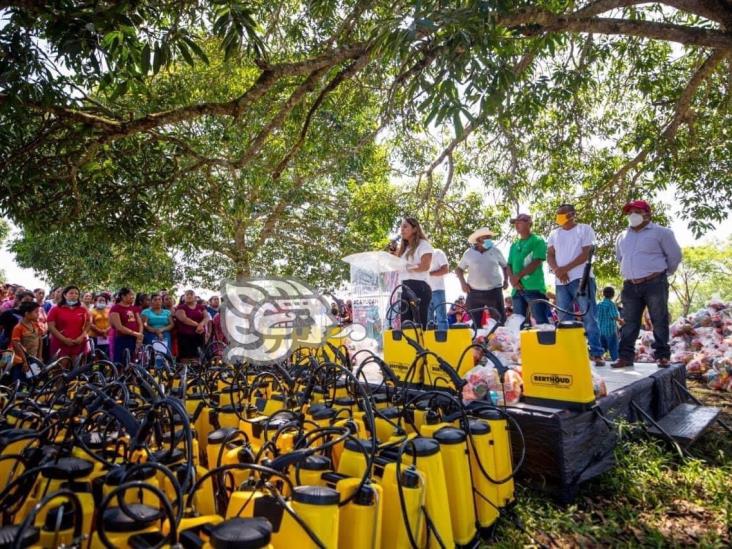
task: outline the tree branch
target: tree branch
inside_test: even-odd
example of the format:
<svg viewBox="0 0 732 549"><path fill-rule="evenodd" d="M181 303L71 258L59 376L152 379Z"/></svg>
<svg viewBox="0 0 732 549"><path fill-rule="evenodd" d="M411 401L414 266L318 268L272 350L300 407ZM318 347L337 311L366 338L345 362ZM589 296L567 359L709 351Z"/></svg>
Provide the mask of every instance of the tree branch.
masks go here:
<svg viewBox="0 0 732 549"><path fill-rule="evenodd" d="M572 15L558 15L542 9L530 8L517 11L513 13L496 15L495 20L496 25L515 30L527 36L531 36L543 32L557 32L598 33L596 34L635 36L643 38L663 40L689 45L732 50L732 33L714 29L698 28L662 22L608 18L579 17Z"/></svg>
<svg viewBox="0 0 732 549"><path fill-rule="evenodd" d="M728 29L732 26L732 7L728 0L663 0L662 3L683 12L694 14L719 23Z"/></svg>
<svg viewBox="0 0 732 549"><path fill-rule="evenodd" d="M467 139L485 120L488 114L487 112L482 112L476 118L466 125L461 136L456 136L443 150L440 154L428 167L423 173L429 179L434 171L447 157L453 153L456 147ZM523 73L531 64L536 56L535 52L529 52L524 55L514 66L512 70L516 78L520 77Z"/></svg>
<svg viewBox="0 0 732 549"><path fill-rule="evenodd" d="M304 142L313 117L316 111L320 106L327 95L339 86L344 80L348 79L363 68L367 63L369 59L367 52L337 74L331 81L321 92L311 107L307 115L298 139L276 167L272 175L273 182L278 180L291 159L300 148Z"/></svg>
<svg viewBox="0 0 732 549"><path fill-rule="evenodd" d="M251 105L264 96L278 80L284 77L301 76L323 69L335 66L346 60L357 58L365 52L366 46L362 43L354 45L341 47L316 57L297 62L272 65L261 64L262 72L253 85L243 94L237 98L224 102L212 102L196 104L147 115L128 121L113 120L65 107L36 104L31 106L39 110L53 113L60 117L65 117L96 129L104 136L103 142L107 142L158 127L194 119L206 115L230 116L238 119L249 109Z"/></svg>
<svg viewBox="0 0 732 549"><path fill-rule="evenodd" d="M237 167L241 168L255 156L260 151L266 140L273 130L280 127L284 120L298 104L300 104L307 94L314 90L317 84L329 67L322 67L312 72L304 82L295 89L276 115L270 121L258 134L247 149L242 155L234 164Z"/></svg>
<svg viewBox="0 0 732 549"><path fill-rule="evenodd" d="M572 16L579 17L592 17L616 9L634 6L634 5L647 4L649 0L596 0L572 13Z"/></svg>
<svg viewBox="0 0 732 549"><path fill-rule="evenodd" d="M673 140L680 126L687 121L694 96L700 86L714 71L727 56L726 52L715 51L705 60L695 72L680 96L675 108L673 117L660 136L660 141L666 143ZM610 188L614 187L618 182L622 182L629 171L638 167L654 150L654 146L648 146L639 151L636 156L624 165L611 177L606 186Z"/></svg>

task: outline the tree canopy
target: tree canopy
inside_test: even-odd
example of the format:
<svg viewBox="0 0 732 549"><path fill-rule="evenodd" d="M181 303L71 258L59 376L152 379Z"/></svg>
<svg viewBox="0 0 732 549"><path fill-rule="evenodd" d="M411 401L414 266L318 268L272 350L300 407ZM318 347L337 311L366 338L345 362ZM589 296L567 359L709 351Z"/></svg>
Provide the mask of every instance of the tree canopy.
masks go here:
<svg viewBox="0 0 732 549"><path fill-rule="evenodd" d="M161 2L130 0L88 3L80 0L0 1L0 211L24 230L14 246L24 264L48 273L45 253L74 238L111 251L108 257L134 258L145 272L211 284L218 276L269 272L294 273L321 285L333 285L344 272L337 258L350 252L384 243L400 212L419 215L436 243L459 251L472 224L500 224L521 207L535 211L539 230L549 226L555 204L575 201L584 220L594 225L600 238L600 269L613 270L609 245L623 224L618 207L630 197L650 197L672 186L686 218L699 235L728 216L732 203L730 113L732 82L732 11L725 0L474 1L289 0L276 2L230 0ZM83 271L95 273L91 252Z"/></svg>
<svg viewBox="0 0 732 549"><path fill-rule="evenodd" d="M732 300L732 238L708 244L687 247L683 249L683 260L678 270L670 280L671 289L678 303L678 314L685 315L705 307L710 298L715 297L724 301Z"/></svg>

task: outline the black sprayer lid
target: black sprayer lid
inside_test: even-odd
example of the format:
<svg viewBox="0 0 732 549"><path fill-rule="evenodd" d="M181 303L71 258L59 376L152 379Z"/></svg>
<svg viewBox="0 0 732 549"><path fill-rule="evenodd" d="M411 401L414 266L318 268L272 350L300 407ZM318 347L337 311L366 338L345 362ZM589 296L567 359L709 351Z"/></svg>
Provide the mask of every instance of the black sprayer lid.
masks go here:
<svg viewBox="0 0 732 549"><path fill-rule="evenodd" d="M80 458L72 457L64 457L44 467L43 472L43 476L48 479L67 480L73 480L85 477L91 473L94 467L93 463Z"/></svg>
<svg viewBox="0 0 732 549"><path fill-rule="evenodd" d="M331 466L330 459L325 456L317 455L311 455L304 460L301 465L301 469L315 471L320 471L329 470Z"/></svg>
<svg viewBox="0 0 732 549"><path fill-rule="evenodd" d="M235 428L221 428L211 432L208 436L208 444L221 444L225 440L231 436L236 430Z"/></svg>
<svg viewBox="0 0 732 549"><path fill-rule="evenodd" d="M266 546L270 543L272 531L272 525L266 518L262 517L248 518L236 517L227 520L215 526L211 530L211 545L216 549L258 549Z"/></svg>
<svg viewBox="0 0 732 549"><path fill-rule="evenodd" d="M310 414L313 420L319 420L332 419L338 413L335 409L323 406L318 408L314 410L311 407Z"/></svg>
<svg viewBox="0 0 732 549"><path fill-rule="evenodd" d="M371 453L373 447L372 443L370 439L359 439L357 443L355 439L348 439L345 443L345 448L352 451L356 452L363 453L365 448L365 452ZM361 445L358 444L359 441Z"/></svg>
<svg viewBox="0 0 732 549"><path fill-rule="evenodd" d="M379 414L388 419L393 419L398 418L401 412L399 408L395 407L389 407L379 411Z"/></svg>
<svg viewBox="0 0 732 549"><path fill-rule="evenodd" d="M410 455L415 454L419 457L426 457L439 453L439 444L435 439L420 437L415 437L407 446L406 453Z"/></svg>
<svg viewBox="0 0 732 549"><path fill-rule="evenodd" d="M267 431L275 431L281 428L290 421L288 418L282 417L276 417L269 421L267 425Z"/></svg>
<svg viewBox="0 0 732 549"><path fill-rule="evenodd" d="M481 419L490 420L500 420L502 417L500 413L496 410L488 408L484 408L476 410L469 412L473 415Z"/></svg>
<svg viewBox="0 0 732 549"><path fill-rule="evenodd" d="M471 434L476 435L480 435L485 434L490 432L490 427L488 424L478 420L469 420L469 427Z"/></svg>
<svg viewBox="0 0 732 549"><path fill-rule="evenodd" d="M8 526L0 527L0 549L10 549L13 545L14 541L20 530L19 524L14 526ZM40 530L36 527L29 527L24 529L21 535L20 546L21 548L29 547L37 543L40 538Z"/></svg>
<svg viewBox="0 0 732 549"><path fill-rule="evenodd" d="M457 444L465 442L467 437L465 432L460 429L452 427L443 427L435 432L433 436L440 444Z"/></svg>
<svg viewBox="0 0 732 549"><path fill-rule="evenodd" d="M294 488L292 497L294 502L316 505L338 505L340 496L337 490L328 487L316 486L298 486Z"/></svg>

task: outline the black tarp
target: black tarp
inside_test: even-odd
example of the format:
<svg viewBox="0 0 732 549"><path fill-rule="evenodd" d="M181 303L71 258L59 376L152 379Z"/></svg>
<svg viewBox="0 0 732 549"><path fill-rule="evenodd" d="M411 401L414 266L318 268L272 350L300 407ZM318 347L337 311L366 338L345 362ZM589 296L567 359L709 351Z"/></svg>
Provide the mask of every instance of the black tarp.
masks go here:
<svg viewBox="0 0 732 549"><path fill-rule="evenodd" d="M617 431L609 425L594 411L577 412L523 404L508 409L521 428L526 446L526 457L518 478L529 485L551 492L561 501L572 501L579 484L597 476L613 467L615 463L613 450L617 442ZM650 366L644 365L643 370L650 375L641 376L625 385L617 380L621 374L615 374L614 384L608 383L610 393L597 401L598 410L610 421L623 420L633 422L640 420L631 405L632 401L656 420L664 416L684 400L673 379L685 385L685 369L683 365L674 365L665 369L649 370ZM512 441L515 461L520 456L520 438L513 432Z"/></svg>

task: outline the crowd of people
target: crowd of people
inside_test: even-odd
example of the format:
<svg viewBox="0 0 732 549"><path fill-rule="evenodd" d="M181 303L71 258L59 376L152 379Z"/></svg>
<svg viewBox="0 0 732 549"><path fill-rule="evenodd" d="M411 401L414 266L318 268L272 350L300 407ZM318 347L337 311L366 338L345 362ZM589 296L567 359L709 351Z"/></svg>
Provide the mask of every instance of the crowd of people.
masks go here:
<svg viewBox="0 0 732 549"><path fill-rule="evenodd" d="M83 292L75 285L52 289L46 297L45 289L37 288L32 291L13 284L3 284L0 299L0 347L9 363L8 374L12 380L19 379L31 368L31 356L47 361L66 356L73 362L80 355L98 351L115 362L124 362L129 358L134 359L138 351L145 345L152 345L161 352L171 354L181 361L196 360L201 350L212 341L226 342L219 315L220 298L216 295L205 301L192 290L188 290L176 301L175 296L165 290L153 294L135 293L131 288L121 288L114 295L110 292Z"/></svg>
<svg viewBox="0 0 732 549"><path fill-rule="evenodd" d="M410 320L425 327L433 321L438 329L446 329L451 323L466 322L482 327L487 310L501 322L505 322L508 314L518 314L537 325L566 321L581 321L585 327L591 359L599 366L605 365L605 353L609 354L614 368L630 367L634 364L635 344L647 313L653 330L655 359L659 367L668 367L670 358L668 297L669 293L668 277L675 272L681 261L681 250L672 231L653 222L651 208L645 200L633 200L622 208L629 227L616 238L615 253L624 282L620 296L622 315L614 300L615 291L612 287L603 288L603 300L598 304L596 280L588 263L595 244L595 233L590 225L578 222L577 210L572 204L562 204L556 209L555 226L546 239L532 231L533 219L524 212L509 221L516 233L507 258L494 244L495 232L486 226L478 229L468 237L469 248L463 253L454 271L466 296L461 298L446 311L444 276L450 272L448 259L443 251L432 247L417 220L411 217L404 218L401 224L401 244L389 250L406 260L401 282L413 305L402 314L402 320ZM550 296L544 276L545 262L555 277L554 293ZM587 268L588 274L586 292L578 291ZM503 295L510 288L510 299Z"/></svg>

